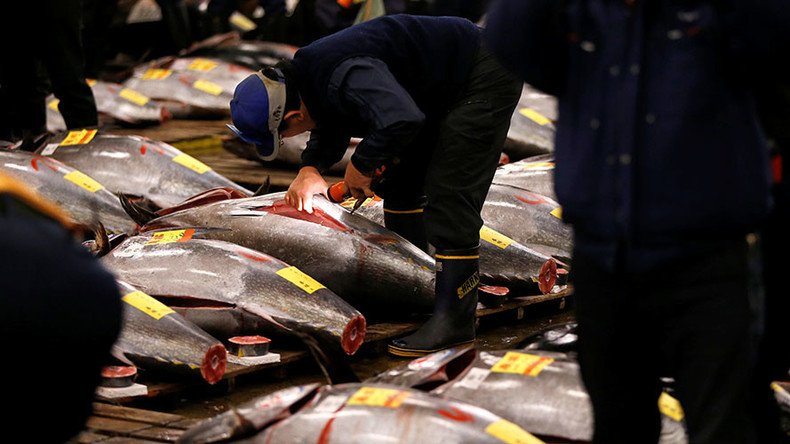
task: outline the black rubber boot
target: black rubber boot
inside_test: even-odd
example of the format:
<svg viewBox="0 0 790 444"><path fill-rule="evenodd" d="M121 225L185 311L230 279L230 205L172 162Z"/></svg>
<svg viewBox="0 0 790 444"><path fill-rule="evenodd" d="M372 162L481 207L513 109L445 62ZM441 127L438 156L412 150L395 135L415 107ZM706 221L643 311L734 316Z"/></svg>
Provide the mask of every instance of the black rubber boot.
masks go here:
<svg viewBox="0 0 790 444"><path fill-rule="evenodd" d="M433 316L417 332L403 338L394 340L388 345L388 353L404 357L417 357L455 346L472 343L475 338L475 312L478 296L477 288L479 283L479 260L478 247L461 250L436 250L436 298Z"/></svg>
<svg viewBox="0 0 790 444"><path fill-rule="evenodd" d="M428 245L424 219L423 207L419 207L414 209L402 210L395 210L387 208L384 209L384 215L385 227L395 232L416 246L424 252L428 252Z"/></svg>

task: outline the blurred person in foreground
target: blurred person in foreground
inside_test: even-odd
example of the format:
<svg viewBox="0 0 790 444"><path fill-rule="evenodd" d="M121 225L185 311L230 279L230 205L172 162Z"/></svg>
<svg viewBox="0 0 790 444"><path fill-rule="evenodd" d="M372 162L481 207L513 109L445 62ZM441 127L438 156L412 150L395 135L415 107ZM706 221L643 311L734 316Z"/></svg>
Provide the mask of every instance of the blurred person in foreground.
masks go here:
<svg viewBox="0 0 790 444"><path fill-rule="evenodd" d="M353 197L361 200L373 195L373 177L378 170L384 172L375 192L384 199L385 225L426 252L429 243L436 249L436 300L432 318L413 334L393 341L387 350L392 354L409 358L474 341L479 275L479 232L483 224L480 212L495 171L522 85L511 73L504 69L481 43L480 29L466 19L391 15L361 23L307 45L296 52L292 63L251 75L237 86L231 103L232 129L245 141L255 144L263 158L275 158L281 139L311 130L310 139L302 155L302 166L285 197L287 204L312 214L314 194L326 195L327 185L321 174L342 158L352 136L362 138L345 171L345 183Z"/></svg>
<svg viewBox="0 0 790 444"><path fill-rule="evenodd" d="M594 406L596 443L657 442L660 420L656 402L661 390L659 376L674 376L691 443L756 443L753 394L749 390L762 323L761 266L756 233L770 210L768 158L765 140L756 115L748 77L755 65L748 63L787 39L786 1L579 0L499 0L490 7L485 38L494 52L529 84L559 97L559 116L556 140L556 191L566 221L574 227L575 245L573 263L575 300L579 327L579 357L583 379Z"/></svg>
<svg viewBox="0 0 790 444"><path fill-rule="evenodd" d="M0 421L7 430L14 429L28 437L30 442L60 443L72 438L82 430L92 410L95 390L100 381L101 368L110 361L110 350L118 335L121 325L121 299L114 277L71 235L72 223L58 207L42 198L21 183L0 172L0 336L11 352L0 369L0 381L16 386L5 398L7 405Z"/></svg>

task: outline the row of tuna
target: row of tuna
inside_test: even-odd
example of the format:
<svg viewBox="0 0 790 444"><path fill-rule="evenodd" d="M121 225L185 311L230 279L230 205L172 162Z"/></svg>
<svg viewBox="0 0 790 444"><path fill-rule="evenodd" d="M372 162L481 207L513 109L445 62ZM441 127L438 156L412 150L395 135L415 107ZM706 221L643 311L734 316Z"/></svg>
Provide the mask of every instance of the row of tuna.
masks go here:
<svg viewBox="0 0 790 444"><path fill-rule="evenodd" d="M207 165L167 144L140 137L106 135L91 129L64 134L34 153L0 149L0 167L62 206L79 224L96 229L100 222L113 236L113 241L97 239L106 253L101 261L122 280L142 294L152 296L171 312L162 319L180 318L168 329L186 327L176 341L146 341L146 333L155 330L152 326L139 327L139 339L121 342L162 348L158 351L120 353L142 368L169 367L200 374L209 382L218 380L224 361L209 333L222 338L235 335L264 333L295 336L323 350L334 350L341 354L353 354L363 342L366 328L365 315L400 317L415 313L430 313L433 306L433 259L383 226L321 198L313 215L298 212L283 203L282 192L257 196L211 170ZM488 284L528 287L551 291L557 277L556 262L570 253L570 239L558 216L556 202L528 191L502 185L503 191L493 188L486 212L487 227L481 232L484 248L482 272ZM514 232L512 228L529 227L544 233ZM202 340L184 340L200 332ZM381 209L373 205L363 208L370 212ZM141 326L138 315L131 323Z"/></svg>
<svg viewBox="0 0 790 444"><path fill-rule="evenodd" d="M592 406L581 379L574 349L575 325L562 325L544 333L516 350L480 351L470 348L456 348L435 353L387 371L364 382L322 386L312 384L288 388L252 400L202 422L183 434L178 442L201 443L224 442L254 442L277 443L303 442L342 443L444 442L461 443L540 443L544 439L554 442L589 442L592 438ZM656 402L662 418L661 444L681 444L687 442L682 409L667 387ZM563 352L549 350L557 347L568 350Z"/></svg>

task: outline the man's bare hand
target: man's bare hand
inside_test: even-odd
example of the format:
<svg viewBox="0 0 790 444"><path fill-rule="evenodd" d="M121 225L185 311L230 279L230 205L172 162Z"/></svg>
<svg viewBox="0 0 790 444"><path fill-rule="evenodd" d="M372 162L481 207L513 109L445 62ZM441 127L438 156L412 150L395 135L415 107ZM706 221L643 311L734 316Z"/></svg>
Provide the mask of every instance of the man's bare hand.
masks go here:
<svg viewBox="0 0 790 444"><path fill-rule="evenodd" d="M349 191L352 195L355 198L362 201L368 197L372 197L374 193L370 188L371 186L372 178L364 175L354 167L353 163L349 162L346 169L345 174L344 181Z"/></svg>
<svg viewBox="0 0 790 444"><path fill-rule="evenodd" d="M327 183L316 168L310 166L301 168L297 176L291 184L285 196L286 203L299 211L304 211L313 214L313 195L320 194L327 198Z"/></svg>

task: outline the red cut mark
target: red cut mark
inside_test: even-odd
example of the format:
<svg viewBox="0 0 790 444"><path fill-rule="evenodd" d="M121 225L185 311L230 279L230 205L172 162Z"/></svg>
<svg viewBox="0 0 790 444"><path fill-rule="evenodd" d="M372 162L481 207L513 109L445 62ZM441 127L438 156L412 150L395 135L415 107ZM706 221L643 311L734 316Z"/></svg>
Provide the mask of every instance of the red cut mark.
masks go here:
<svg viewBox="0 0 790 444"><path fill-rule="evenodd" d="M129 377L136 374L138 370L133 366L107 366L102 369L101 374L102 377L111 378L118 378Z"/></svg>
<svg viewBox="0 0 790 444"><path fill-rule="evenodd" d="M782 183L783 177L783 161L781 155L776 155L771 159L773 182L776 184Z"/></svg>
<svg viewBox="0 0 790 444"><path fill-rule="evenodd" d="M31 165L35 171L39 171L38 163L39 161L49 168L51 170L57 172L59 171L58 165L53 160L43 156L39 155L35 155L31 160Z"/></svg>
<svg viewBox="0 0 790 444"><path fill-rule="evenodd" d="M184 209L197 207L211 203L226 200L248 197L247 195L238 190L227 187L216 187L200 193L185 200L175 206L159 210L157 213L160 216L164 216Z"/></svg>
<svg viewBox="0 0 790 444"><path fill-rule="evenodd" d="M529 192L525 192L529 197L525 197L514 195L515 198L527 204L532 205L536 205L546 203L546 200L542 197L533 193Z"/></svg>
<svg viewBox="0 0 790 444"><path fill-rule="evenodd" d="M497 286L483 285L479 285L478 289L479 291L499 296L506 296L510 291L507 287Z"/></svg>
<svg viewBox="0 0 790 444"><path fill-rule="evenodd" d="M259 262L269 262L270 260L269 258L259 254L256 254L251 252L239 251L240 255L249 259Z"/></svg>
<svg viewBox="0 0 790 444"><path fill-rule="evenodd" d="M441 415L451 420L459 422L473 422L473 416L455 407L450 407L449 410L440 409L438 412Z"/></svg>
<svg viewBox="0 0 790 444"><path fill-rule="evenodd" d="M251 344L255 344L270 343L271 341L270 339L262 336L256 335L250 336L237 336L229 338L229 342L237 344L247 345Z"/></svg>
<svg viewBox="0 0 790 444"><path fill-rule="evenodd" d="M332 430L332 425L335 419L334 414L327 422L323 428L320 434L318 439L317 444L328 444L330 441L330 437Z"/></svg>
<svg viewBox="0 0 790 444"><path fill-rule="evenodd" d="M303 211L299 211L287 204L283 200L279 200L270 206L256 208L257 210L285 217L306 221L343 232L348 232L352 231L348 226L337 220L318 208L314 207L314 212L311 214Z"/></svg>
<svg viewBox="0 0 790 444"><path fill-rule="evenodd" d="M145 155L146 153L147 145L143 144L140 148L140 151L141 155Z"/></svg>
<svg viewBox="0 0 790 444"><path fill-rule="evenodd" d="M523 373L524 374L530 374L534 368L546 361L550 360L552 358L541 357L541 358L537 360L530 365L526 367Z"/></svg>

